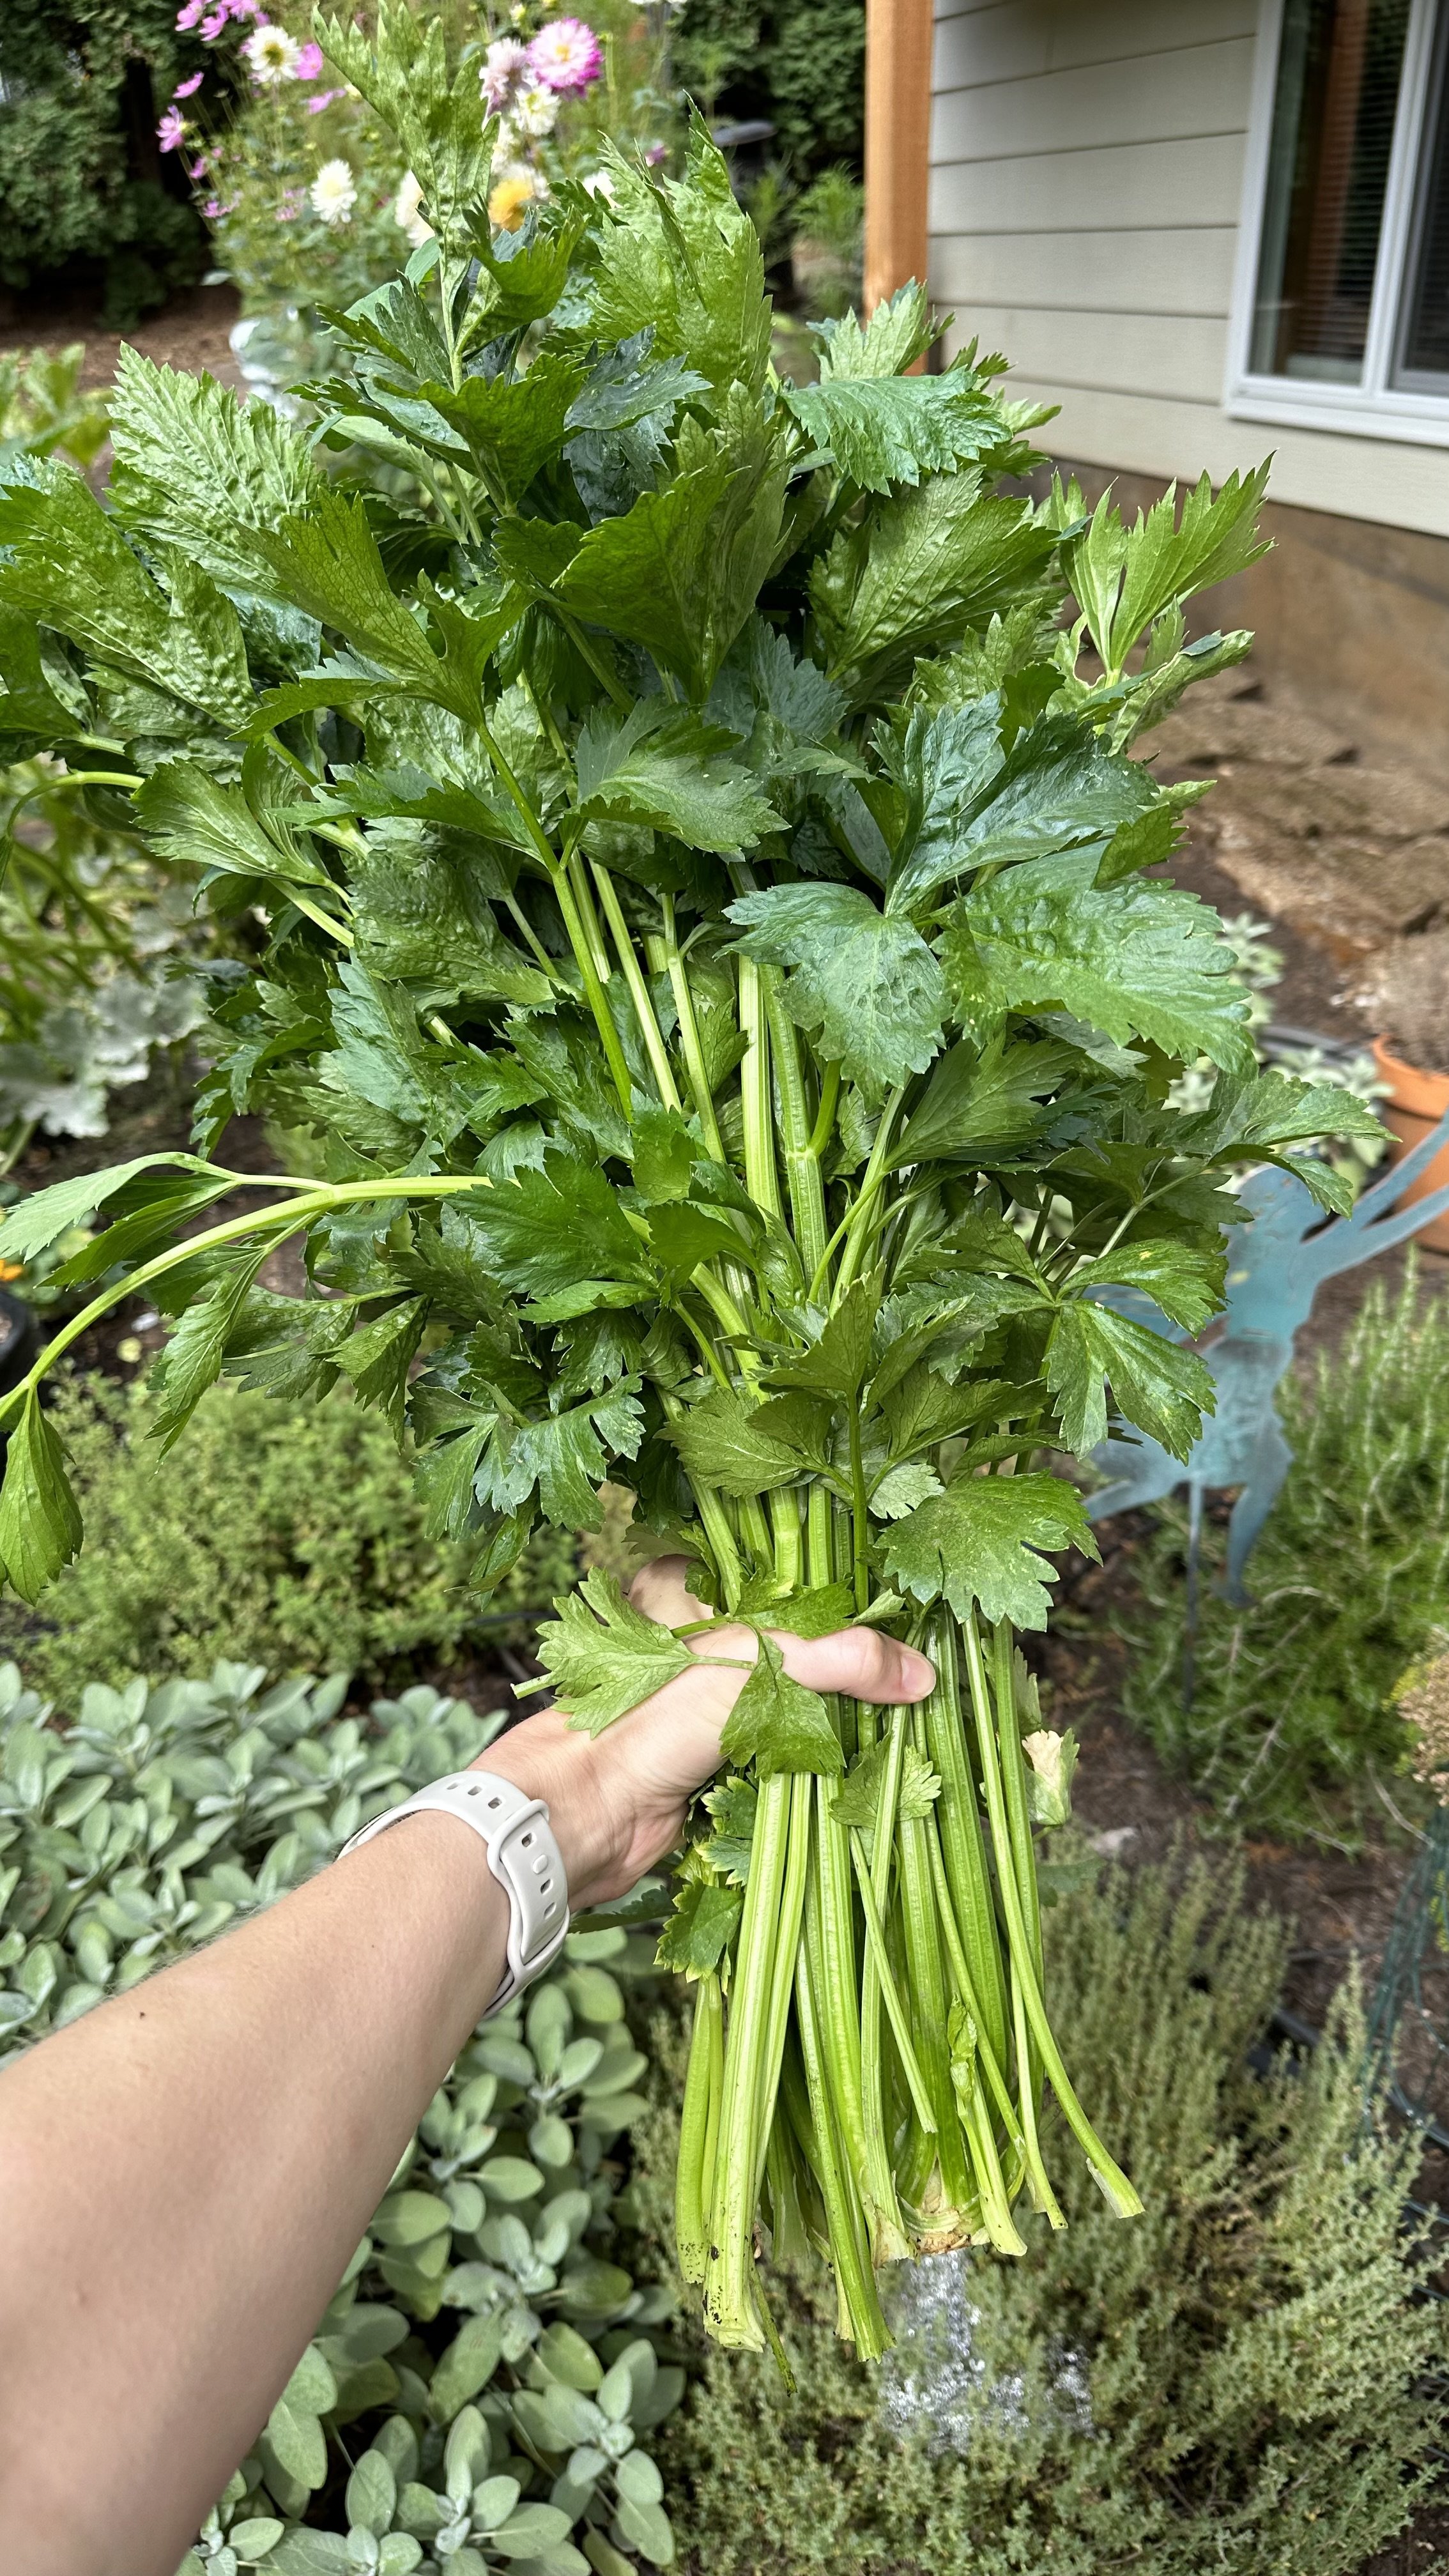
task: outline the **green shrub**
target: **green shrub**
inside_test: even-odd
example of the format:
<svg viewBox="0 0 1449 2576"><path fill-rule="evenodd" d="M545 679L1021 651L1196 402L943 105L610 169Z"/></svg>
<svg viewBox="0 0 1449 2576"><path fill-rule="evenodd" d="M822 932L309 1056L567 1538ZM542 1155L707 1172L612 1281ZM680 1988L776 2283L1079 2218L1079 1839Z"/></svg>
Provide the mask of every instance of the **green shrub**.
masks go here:
<svg viewBox="0 0 1449 2576"><path fill-rule="evenodd" d="M1255 2076L1247 2052L1264 2032L1285 1959L1285 1927L1241 1912L1240 1878L1196 1863L1188 1872L1115 1873L1048 1916L1052 1985L1082 2080L1141 2187L1147 2214L1125 2225L1107 2210L1078 2166L1061 2236L1030 2219L1025 2261L950 2255L894 2277L899 2348L878 2375L849 2359L817 2279L780 2320L797 2387L784 2394L770 2360L712 2353L662 2452L681 2535L708 2576L789 2576L797 2570L1096 2576L1131 2566L1158 2576L1333 2576L1356 2568L1407 2522L1429 2482L1428 2450L1443 2439L1445 2407L1422 2383L1444 2352L1443 2310L1414 2297L1423 2259L1402 2237L1407 2155L1363 2128L1358 2000L1342 1999L1327 2043L1303 2066ZM657 2227L666 2219L672 2144L663 2112L637 2141L636 2215Z"/></svg>
<svg viewBox="0 0 1449 2576"><path fill-rule="evenodd" d="M96 267L104 283L106 323L124 330L175 287L199 277L207 256L204 229L184 197L185 179L175 174L170 192L155 140L156 115L175 82L206 59L197 42L176 35L174 0L22 0L6 0L0 15L0 91L6 102L0 122L0 284L22 288L77 261Z"/></svg>
<svg viewBox="0 0 1449 2576"><path fill-rule="evenodd" d="M35 1130L54 1136L99 1137L111 1124L113 1093L147 1084L145 1108L156 1111L169 1083L176 1097L185 1077L181 1046L201 1020L205 988L189 968L207 936L186 894L143 848L134 832L96 818L47 759L0 760L0 1175L13 1172Z"/></svg>
<svg viewBox="0 0 1449 2576"><path fill-rule="evenodd" d="M1224 1533L1205 1526L1193 1704L1181 1705L1186 1615L1186 1507L1164 1507L1159 1532L1139 1554L1140 1583L1148 1614L1127 1623L1133 1652L1124 1704L1159 1752L1233 1823L1290 1835L1350 1837L1375 1778L1403 1767L1406 1730L1389 1701L1394 1685L1437 1624L1449 1618L1449 1296L1422 1305L1412 1269L1394 1302L1378 1280L1339 1350L1319 1355L1311 1375L1286 1378L1279 1402L1296 1461L1248 1564L1251 1606L1233 1608L1213 1588L1224 1554Z"/></svg>
<svg viewBox="0 0 1449 2576"><path fill-rule="evenodd" d="M734 117L770 117L776 128L775 146L792 176L804 182L836 162L859 168L863 149L865 0L763 0L763 5L742 7L739 0L687 0L673 31L672 57L679 79L713 113L716 108Z"/></svg>
<svg viewBox="0 0 1449 2576"><path fill-rule="evenodd" d="M296 2373L181 2574L260 2565L285 2576L436 2576L439 2565L477 2572L523 2558L551 2576L588 2576L567 2531L588 2537L595 2568L631 2576L634 2560L604 2557L600 2541L662 2565L673 2552L657 2469L636 2442L678 2402L683 2374L660 2365L651 2329L671 2311L668 2287L639 2288L612 2257L617 2140L644 2105L634 2086L646 2063L624 2030L622 1992L605 1959L627 1972L650 1948L612 1926L571 1934L562 1963L522 2001L481 2027L433 2101ZM262 1695L262 1670L219 1662L209 1680L84 1690L75 1725L59 1733L11 1664L0 1677L0 2059L243 1919L322 1867L357 1826L423 1782L475 1759L499 1724L424 1687L373 1707L370 1724L335 1719L347 1682L290 1681Z"/></svg>
<svg viewBox="0 0 1449 2576"><path fill-rule="evenodd" d="M822 172L800 196L793 209L795 234L793 261L795 288L805 306L816 318L842 313L861 300L865 193L862 184L845 170L835 166Z"/></svg>
<svg viewBox="0 0 1449 2576"><path fill-rule="evenodd" d="M95 1377L66 1385L52 1416L70 1452L91 1518L88 1545L36 1614L10 1596L0 1602L0 1652L19 1654L39 1688L71 1702L88 1680L195 1671L223 1655L281 1670L337 1668L374 1678L395 1677L410 1657L454 1655L477 1630L479 1615L544 1604L575 1578L573 1545L555 1532L537 1539L486 1604L469 1591L467 1550L427 1538L422 1497L385 1421L336 1394L317 1404L288 1402L222 1385L207 1395L195 1419L183 1461L162 1455L148 1433L154 1399Z"/></svg>

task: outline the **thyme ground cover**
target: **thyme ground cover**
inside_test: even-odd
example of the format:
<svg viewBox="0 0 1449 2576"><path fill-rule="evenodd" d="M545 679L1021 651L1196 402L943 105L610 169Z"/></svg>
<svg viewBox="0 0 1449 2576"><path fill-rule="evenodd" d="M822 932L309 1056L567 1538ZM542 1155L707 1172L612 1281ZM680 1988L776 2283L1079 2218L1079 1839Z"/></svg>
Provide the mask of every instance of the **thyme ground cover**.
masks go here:
<svg viewBox="0 0 1449 2576"><path fill-rule="evenodd" d="M483 1585L515 1563L537 1522L593 1527L606 1474L629 1486L646 1529L690 1556L695 1596L755 1630L757 1657L726 1734L727 1775L702 1799L662 1952L698 1989L676 2199L680 2260L720 2341L760 2348L774 2333L755 2243L829 2255L844 2332L869 2356L888 2342L874 2275L892 2257L977 2239L1019 2253L1018 2196L1062 2222L1039 2136L1047 2087L1114 2209L1139 2203L1073 2090L1044 1998L1033 1830L1065 1815L1074 1747L1039 1724L1014 1632L1045 1622L1054 1553L1092 1544L1075 1490L1043 1462L1132 1422L1185 1453L1212 1392L1201 1362L1101 1302L1134 1287L1194 1331L1220 1303L1230 1172L1368 1119L1347 1097L1259 1072L1216 916L1147 869L1169 856L1189 789L1162 790L1126 745L1246 636L1187 643L1181 601L1251 560L1261 476L1164 504L1133 528L1058 486L1043 508L996 488L1028 467L1041 410L1003 400L991 358L908 376L935 334L919 289L821 330L821 382L796 389L773 372L758 239L702 129L677 184L615 155L610 199L562 187L512 235L488 229L490 136L468 68L450 79L440 33L390 9L371 38L319 19L326 59L394 126L434 231L400 279L334 319L349 372L312 390L317 440L127 354L108 510L65 467L20 460L0 498L1 723L128 777L150 846L270 918L264 964L219 980L220 1055L202 1093L194 1156L152 1156L35 1196L6 1221L0 1252L20 1259L98 1205L111 1219L68 1269L103 1285L9 1402L0 1559L31 1599L80 1545L79 1517L40 1380L94 1314L140 1287L177 1321L158 1374L163 1448L220 1371L295 1398L342 1378L413 1438L433 1528L474 1545ZM601 1728L687 1666L691 1641L647 1622L595 1571L541 1645L564 1708ZM891 1624L934 1656L939 1688L921 1713L830 1706L786 1676L778 1636L824 1633L853 1617ZM204 1221L237 1180L216 1154L242 1109L300 1141L262 1211ZM387 455L387 487L347 492L321 469L325 445ZM300 1238L310 1293L288 1298L258 1284L267 1254ZM1220 1071L1205 1109L1169 1105L1173 1075L1205 1054ZM1293 1157L1325 1205L1347 1185Z"/></svg>
<svg viewBox="0 0 1449 2576"><path fill-rule="evenodd" d="M957 2254L889 2283L899 2342L882 2369L864 2369L836 2339L818 2282L797 2275L784 2328L799 2391L784 2394L770 2359L693 2352L689 2396L666 2430L659 2459L685 2565L718 2576L884 2576L969 2568L971 2576L1087 2576L1145 2567L1154 2576L1354 2576L1408 2561L1433 2527L1445 2425L1443 2304L1425 2293L1435 2246L1404 2221L1417 2144L1364 2120L1362 2004L1351 1982L1332 2003L1324 2045L1273 2063L1263 2045L1292 1946L1286 1922L1244 1909L1241 1869L1193 1864L1114 1871L1066 1896L1046 1917L1048 1965L1079 2069L1141 2185L1146 2214L1128 2230L1116 2225L1081 2169L1063 2175L1068 2232L1029 2227L1028 2258L1010 2265ZM676 2113L664 2084L678 2054L676 2019L660 2011L651 2025L657 2110L634 2128L630 2212L665 2239Z"/></svg>
<svg viewBox="0 0 1449 2576"><path fill-rule="evenodd" d="M1355 1847L1369 1818L1402 1813L1410 1742L1394 1694L1404 1675L1449 1627L1449 1306L1441 1295L1423 1296L1419 1265L1411 1249L1402 1285L1393 1295L1382 1275L1370 1281L1358 1314L1333 1353L1315 1353L1311 1369L1286 1374L1277 1397L1294 1462L1251 1561L1251 1601L1229 1605L1213 1580L1201 1581L1192 1705L1184 1707L1186 1514L1169 1504L1136 1559L1136 1597L1119 1619L1130 1649L1123 1705L1160 1753L1234 1830ZM1215 1572L1224 1552L1222 1528L1211 1520L1203 1534L1204 1565Z"/></svg>

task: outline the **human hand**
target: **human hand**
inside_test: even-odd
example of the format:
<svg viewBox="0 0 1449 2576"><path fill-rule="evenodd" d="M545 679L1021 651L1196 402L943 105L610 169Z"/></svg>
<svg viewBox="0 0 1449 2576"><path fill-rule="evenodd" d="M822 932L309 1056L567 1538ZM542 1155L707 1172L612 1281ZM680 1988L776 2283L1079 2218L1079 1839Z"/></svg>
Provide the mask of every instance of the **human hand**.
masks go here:
<svg viewBox="0 0 1449 2576"><path fill-rule="evenodd" d="M752 1629L718 1620L686 1588L687 1558L676 1556L653 1561L636 1578L629 1595L633 1607L672 1629L696 1620L711 1622L708 1630L686 1641L697 1656L738 1658L739 1670L711 1661L679 1676L593 1739L553 1709L531 1717L488 1749L477 1767L500 1773L546 1801L569 1881L573 1910L617 1898L680 1841L690 1796L721 1765L720 1737L759 1649ZM884 1705L912 1704L928 1694L936 1675L926 1656L870 1628L847 1628L811 1641L773 1630L787 1673L806 1687Z"/></svg>

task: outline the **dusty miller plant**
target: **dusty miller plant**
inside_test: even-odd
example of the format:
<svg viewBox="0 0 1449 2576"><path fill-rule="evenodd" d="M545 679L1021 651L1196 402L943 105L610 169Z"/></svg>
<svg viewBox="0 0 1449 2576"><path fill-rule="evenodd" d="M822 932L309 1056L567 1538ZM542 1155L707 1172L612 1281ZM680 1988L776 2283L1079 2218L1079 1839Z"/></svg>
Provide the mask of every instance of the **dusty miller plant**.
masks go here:
<svg viewBox="0 0 1449 2576"><path fill-rule="evenodd" d="M911 2251L980 2239L1019 2253L1018 2196L1063 2223L1038 2136L1046 2085L1116 2209L1139 2204L1076 2097L1044 2001L1033 1831L1065 1814L1073 1748L1040 1724L1014 1630L1045 1622L1052 1554L1091 1543L1076 1493L1044 1458L1090 1451L1120 1419L1186 1453L1212 1391L1201 1362L1100 1302L1133 1287L1195 1331L1219 1305L1233 1168L1288 1156L1326 1205L1347 1185L1294 1147L1366 1123L1357 1103L1259 1070L1216 916L1157 875L1195 789L1163 790L1126 748L1196 677L1242 655L1242 634L1187 642L1182 602L1252 559L1261 475L1163 502L1134 527L1058 485L1042 507L1001 492L1043 411L1003 400L994 358L908 375L937 334L919 288L821 329L818 385L776 376L757 237L701 128L678 183L615 156L608 201L566 189L511 236L487 228L490 143L468 67L451 78L439 34L393 8L370 39L319 20L326 55L395 128L435 231L401 278L333 321L353 358L346 382L312 389L324 433L388 455L389 495L330 489L316 454L275 420L128 356L117 398L109 511L63 468L26 467L0 500L0 596L35 635L5 676L40 716L55 652L92 704L88 731L134 765L136 817L162 856L235 880L271 913L269 956L220 1005L227 1040L203 1093L194 1156L154 1156L37 1197L8 1219L0 1249L23 1257L86 1206L112 1217L70 1274L107 1279L88 1316L141 1287L175 1317L155 1429L168 1446L221 1368L292 1395L336 1379L411 1428L437 1529L475 1539L482 1583L513 1563L537 1520L596 1527L605 1476L631 1487L644 1525L692 1557L695 1595L755 1628L759 1656L724 1738L730 1774L701 1804L663 1954L698 1985L678 2192L679 2257L720 2340L757 2346L773 2332L754 2237L829 2255L845 2330L868 2355L887 2342L874 2270ZM542 1645L563 1707L598 1729L689 1665L690 1639L649 1625L596 1573ZM79 1316L11 1401L0 1559L29 1598L79 1545L80 1527L39 1387ZM918 1712L832 1707L785 1675L778 1633L822 1634L857 1615L926 1645L939 1687ZM262 1212L204 1220L236 1182L216 1149L236 1112L261 1109L304 1142ZM299 1238L309 1294L258 1286L267 1253ZM1204 1108L1172 1106L1172 1077L1203 1054L1220 1070Z"/></svg>

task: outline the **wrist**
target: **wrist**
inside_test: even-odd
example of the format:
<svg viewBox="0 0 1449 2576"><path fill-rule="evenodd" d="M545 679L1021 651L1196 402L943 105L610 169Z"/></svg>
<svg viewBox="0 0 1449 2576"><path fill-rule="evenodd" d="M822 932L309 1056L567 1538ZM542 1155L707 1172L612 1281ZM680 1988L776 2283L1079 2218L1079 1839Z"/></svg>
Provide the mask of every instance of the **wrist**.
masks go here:
<svg viewBox="0 0 1449 2576"><path fill-rule="evenodd" d="M527 1794L544 1800L567 1879L571 1911L579 1910L628 1886L627 1859L635 1834L628 1775L608 1734L598 1738L568 1726L560 1714L549 1709L529 1718L507 1732L469 1767L508 1779Z"/></svg>

